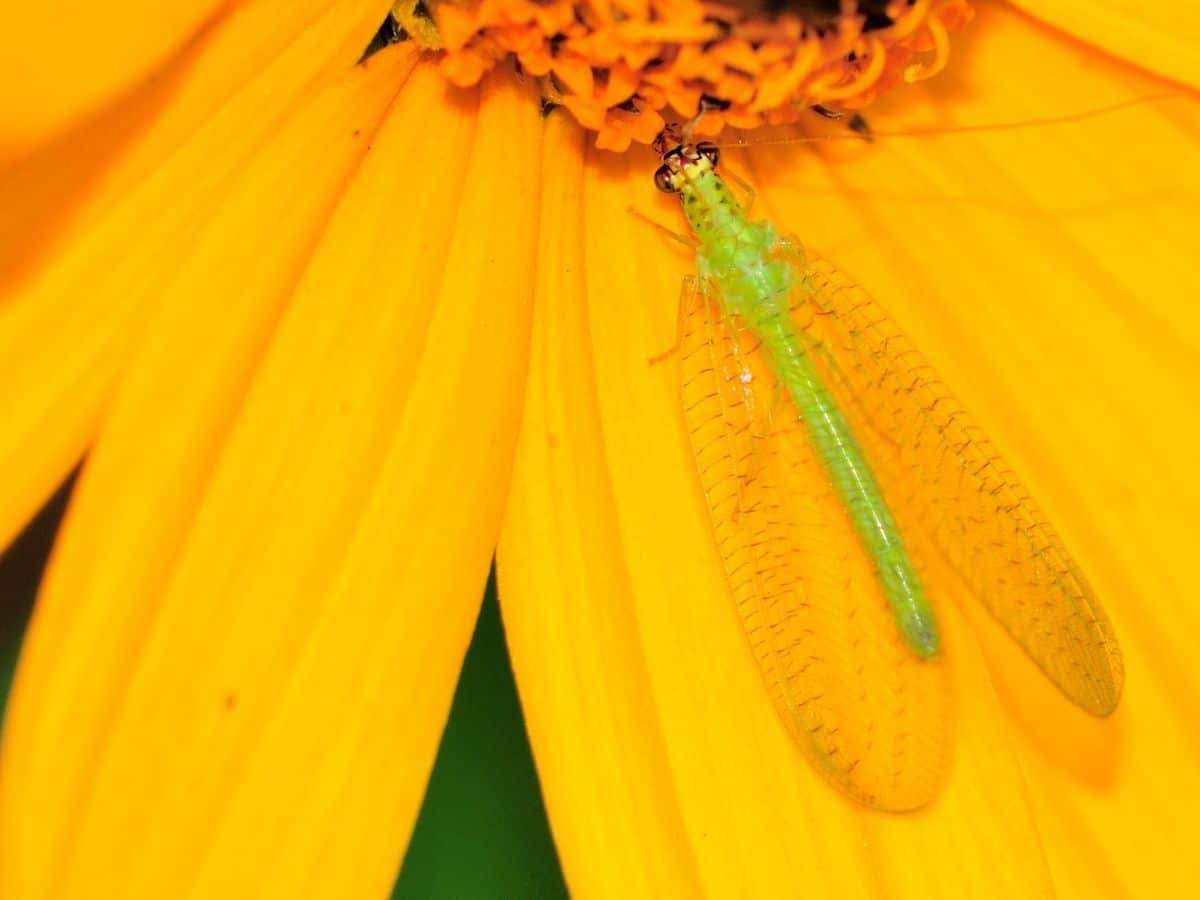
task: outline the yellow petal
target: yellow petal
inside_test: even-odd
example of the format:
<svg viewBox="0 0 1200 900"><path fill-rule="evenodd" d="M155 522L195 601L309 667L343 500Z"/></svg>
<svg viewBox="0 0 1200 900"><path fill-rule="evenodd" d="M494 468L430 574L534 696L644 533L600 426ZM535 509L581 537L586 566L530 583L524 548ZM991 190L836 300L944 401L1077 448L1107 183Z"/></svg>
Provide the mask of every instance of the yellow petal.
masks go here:
<svg viewBox="0 0 1200 900"><path fill-rule="evenodd" d="M1011 758L993 759L1005 739L1000 713L989 703L961 707L956 725L958 754L949 782L933 808L910 817L886 816L856 807L834 792L806 765L769 702L732 609L696 482L672 365L651 366L647 359L673 344L679 279L687 267L687 253L627 214L629 202L666 222L678 221L678 211L650 185L653 161L631 155L619 161L592 159L586 183L588 242L599 258L587 271L588 303L602 430L616 498L618 529L630 575L633 618L639 623L648 674L646 690L654 699L680 810L697 864L697 876L707 893L776 896L800 884L819 895L867 896L879 880L927 896L986 863L1003 874L1012 893L1044 892L1048 883L1017 768ZM987 681L955 617L946 616L947 659L965 695L989 697ZM994 823L986 833L963 827L974 820Z"/></svg>
<svg viewBox="0 0 1200 900"><path fill-rule="evenodd" d="M595 250L585 242L582 197L584 135L567 116L555 114L549 121L544 166L536 318L521 437L498 558L499 591L509 647L560 858L575 896L687 896L699 894L695 862L680 818L645 667L615 515L599 423L588 330L585 270Z"/></svg>
<svg viewBox="0 0 1200 900"><path fill-rule="evenodd" d="M1200 143L1200 107L1181 96L1057 126L933 138L882 140L872 147L826 147L816 156L760 147L743 160L770 214L850 270L902 324L997 443L1088 572L1122 642L1128 674L1127 692L1114 719L1097 723L1066 705L973 604L965 605L983 642L1029 789L1037 829L1059 891L1075 896L1175 893L1178 883L1200 877L1189 850L1179 797L1200 797L1194 761L1200 680L1189 638L1200 626L1186 564L1200 494L1191 475L1196 425L1179 411L1191 407L1200 379L1195 362L1200 323L1192 298L1200 287L1200 269L1189 245L1200 224L1200 180L1192 163ZM972 28L975 39L958 80L914 91L872 121L882 130L902 122L949 125L1019 118L1020 98L1039 98L1032 115L1093 109L1114 101L1163 93L1165 85L1097 54L1080 61L1078 48L1014 15L991 11ZM1045 70L1064 74L1047 82Z"/></svg>
<svg viewBox="0 0 1200 900"><path fill-rule="evenodd" d="M67 0L55 3L18 3L6 8L0 40L0 136L0 160L13 157L142 81L211 23L224 5L218 0L192 0L182 3L150 3L127 0L99 3Z"/></svg>
<svg viewBox="0 0 1200 900"><path fill-rule="evenodd" d="M26 272L16 271L0 290L0 359L5 360L5 377L0 384L0 469L12 474L0 482L0 547L4 545L78 460L92 438L115 376L140 338L144 323L178 278L178 272L195 248L195 236L220 207L228 180L264 142L270 139L290 112L324 88L319 72L349 69L350 47L361 39L362 23L341 15L312 28L248 83L164 164L112 205L62 250Z"/></svg>
<svg viewBox="0 0 1200 900"><path fill-rule="evenodd" d="M809 771L769 705L730 607L680 419L673 363L647 364L674 341L679 280L691 267L688 251L628 216L629 204L675 229L683 228L676 204L651 189L652 158L590 158L584 167L585 286L542 290L543 305L586 298L588 321L541 308L530 405L501 559L502 601L549 811L573 893L605 895L610 889L600 861L635 842L615 829L584 835L578 805L592 802L600 819L646 823L646 858L621 857L639 885L671 867L711 895L965 896L985 889L1000 896L1174 894L1198 876L1188 848L1187 809L1200 792L1194 761L1197 671L1189 643L1198 626L1186 569L1190 522L1200 511L1188 460L1196 441L1179 416L1195 393L1199 271L1185 244L1197 230L1196 104L1175 99L1054 127L821 148L757 147L724 163L752 180L764 213L852 272L901 321L1029 483L1097 585L1124 645L1130 674L1126 697L1114 720L1094 721L1067 705L947 575L937 579L957 709L954 759L941 795L916 816L888 816L847 804ZM1165 90L1151 78L1078 49L1017 15L985 14L954 75L900 98L875 126L949 125L1075 112ZM606 789L630 763L608 740L634 749L631 787ZM542 256L551 265L575 266L568 244ZM664 757L671 783L644 788ZM592 590L604 593L604 620L593 609Z"/></svg>
<svg viewBox="0 0 1200 900"><path fill-rule="evenodd" d="M1200 6L1188 0L1158 3L1146 3L1139 0L1012 0L1015 4L1033 16L1095 46L1164 77L1195 87L1200 87Z"/></svg>
<svg viewBox="0 0 1200 900"><path fill-rule="evenodd" d="M13 839L4 852L24 861L18 872L26 879L10 895L36 894L36 872L52 870L69 805L87 771L41 771L24 753L67 732L79 747L97 746L153 610L147 605L161 586L193 515L193 509L255 361L291 293L315 242L415 57L399 51L368 70L353 69L319 91L229 186L222 208L207 228L193 235L192 254L168 293L144 351L134 359L106 424L105 435L87 465L39 607L14 697L4 758L6 814L38 795L45 811L35 820L45 832L23 825L2 830Z"/></svg>
<svg viewBox="0 0 1200 900"><path fill-rule="evenodd" d="M383 15L376 0L259 0L231 8L143 85L13 166L0 168L0 194L6 199L0 222L0 282L9 283L88 228L105 211L131 191L236 96L271 71L277 71L275 89L259 95L259 113L269 117L271 105L286 105L322 71L352 63ZM276 61L285 55L293 59L287 74L280 72Z"/></svg>
<svg viewBox="0 0 1200 900"><path fill-rule="evenodd" d="M85 474L40 602L6 730L2 801L4 896L44 896L48 882L70 896L358 896L384 893L394 876L436 747L496 536L524 376L532 280L538 148L537 103L509 83L489 88L475 128L473 96L452 95L432 69L409 83L370 148L261 361L252 365L269 313L241 313L226 331L218 297L195 295L190 310L163 315L116 403L113 421ZM347 124L320 129L325 141L366 141ZM146 410L167 405L162 425L147 431ZM362 101L344 97L341 114L362 116ZM297 178L281 170L273 185L297 190ZM412 140L424 128L438 133L437 142ZM313 146L310 166L328 152Z"/></svg>

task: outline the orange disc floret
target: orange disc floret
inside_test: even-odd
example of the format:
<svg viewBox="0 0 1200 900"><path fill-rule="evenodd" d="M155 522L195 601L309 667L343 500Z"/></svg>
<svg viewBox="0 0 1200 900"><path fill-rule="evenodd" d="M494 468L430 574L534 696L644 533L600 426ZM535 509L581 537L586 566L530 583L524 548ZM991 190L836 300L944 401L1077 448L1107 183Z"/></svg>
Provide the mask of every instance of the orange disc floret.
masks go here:
<svg viewBox="0 0 1200 900"><path fill-rule="evenodd" d="M505 57L515 57L525 73L541 80L544 96L568 109L585 127L595 130L599 147L623 151L632 142L649 143L664 125L664 115L690 119L704 106L703 133L714 134L727 124L742 128L793 122L814 103L858 110L893 84L930 77L946 64L950 36L972 17L968 0L773 0L723 3L687 0L401 0L407 17L419 16L436 26L436 44L407 28L411 36L441 53L441 69L454 84L470 85Z"/></svg>

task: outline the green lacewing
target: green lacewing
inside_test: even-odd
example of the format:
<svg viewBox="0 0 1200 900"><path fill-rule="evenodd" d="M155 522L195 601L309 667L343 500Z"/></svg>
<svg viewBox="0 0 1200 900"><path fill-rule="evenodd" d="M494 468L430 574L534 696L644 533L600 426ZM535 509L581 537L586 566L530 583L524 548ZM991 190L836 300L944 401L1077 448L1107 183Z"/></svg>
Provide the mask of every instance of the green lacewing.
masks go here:
<svg viewBox="0 0 1200 900"><path fill-rule="evenodd" d="M830 782L860 802L891 811L920 807L935 794L947 751L947 712L937 622L923 573L935 555L955 569L971 591L1069 700L1095 716L1109 715L1119 702L1124 676L1121 652L1109 622L1085 577L1026 490L922 357L878 305L837 269L765 220L754 220L718 171L718 146L685 138L657 146L663 161L654 178L658 189L677 195L694 238L696 273L686 280L681 296L678 355L684 416L730 592L762 677L782 719L811 762Z"/></svg>

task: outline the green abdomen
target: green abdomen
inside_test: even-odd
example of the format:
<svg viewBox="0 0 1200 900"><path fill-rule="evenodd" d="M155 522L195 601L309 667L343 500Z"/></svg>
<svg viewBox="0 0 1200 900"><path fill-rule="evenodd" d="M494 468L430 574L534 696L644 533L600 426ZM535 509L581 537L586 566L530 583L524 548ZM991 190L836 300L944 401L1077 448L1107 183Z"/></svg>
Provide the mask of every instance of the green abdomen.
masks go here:
<svg viewBox="0 0 1200 900"><path fill-rule="evenodd" d="M904 637L918 655L926 658L937 651L939 642L935 619L895 522L870 467L851 428L806 351L788 312L782 311L748 323L762 341L777 377L786 385L815 450L873 565Z"/></svg>

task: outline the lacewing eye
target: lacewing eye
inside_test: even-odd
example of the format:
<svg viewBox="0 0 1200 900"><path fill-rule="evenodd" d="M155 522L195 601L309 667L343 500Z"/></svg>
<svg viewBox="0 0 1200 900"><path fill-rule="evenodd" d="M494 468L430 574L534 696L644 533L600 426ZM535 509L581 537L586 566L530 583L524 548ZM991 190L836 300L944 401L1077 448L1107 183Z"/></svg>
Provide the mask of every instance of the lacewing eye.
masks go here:
<svg viewBox="0 0 1200 900"><path fill-rule="evenodd" d="M720 152L718 147L714 144L705 142L697 145L696 150L698 155L708 160L715 169L719 161Z"/></svg>
<svg viewBox="0 0 1200 900"><path fill-rule="evenodd" d="M670 194L677 193L678 191L673 182L673 173L669 166L663 165L656 170L654 177L655 186L662 192Z"/></svg>

